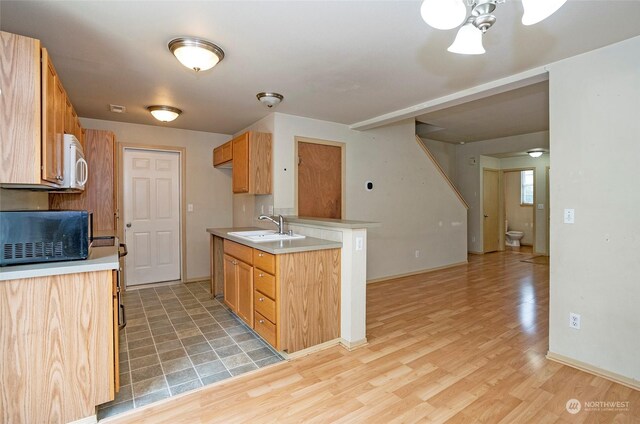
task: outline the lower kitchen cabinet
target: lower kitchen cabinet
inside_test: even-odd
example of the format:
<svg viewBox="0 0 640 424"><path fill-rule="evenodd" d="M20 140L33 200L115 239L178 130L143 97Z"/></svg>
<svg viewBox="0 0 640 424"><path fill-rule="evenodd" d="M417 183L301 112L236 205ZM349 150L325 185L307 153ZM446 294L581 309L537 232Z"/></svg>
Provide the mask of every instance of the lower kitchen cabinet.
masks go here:
<svg viewBox="0 0 640 424"><path fill-rule="evenodd" d="M241 258L251 258L251 248L235 243L231 245L232 242L225 241L224 268L224 301L231 309L251 327L253 328L253 269L252 264L241 260ZM234 253L236 257L229 255Z"/></svg>
<svg viewBox="0 0 640 424"><path fill-rule="evenodd" d="M277 350L291 353L335 339L340 336L340 249L330 249L278 254L273 254L225 239L223 243L223 254L224 302L265 340ZM217 249L212 249L212 264L219 261L215 256ZM212 246L217 243L213 239Z"/></svg>
<svg viewBox="0 0 640 424"><path fill-rule="evenodd" d="M114 301L115 277L111 270L15 279L0 281L0 361L2 369L0 376L0 422L17 423L71 422L95 415L95 406L113 400L117 389L117 370L118 341L117 305Z"/></svg>

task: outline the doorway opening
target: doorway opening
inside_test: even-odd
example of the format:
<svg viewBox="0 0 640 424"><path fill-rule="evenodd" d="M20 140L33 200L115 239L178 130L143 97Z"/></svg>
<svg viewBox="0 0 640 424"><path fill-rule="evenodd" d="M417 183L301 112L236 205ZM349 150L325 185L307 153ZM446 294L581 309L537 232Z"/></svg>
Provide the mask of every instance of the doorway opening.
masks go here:
<svg viewBox="0 0 640 424"><path fill-rule="evenodd" d="M535 182L536 177L535 168L518 168L514 169L506 169L502 171L503 185L503 205L502 209L504 218L504 249L511 250L520 250L520 246L531 246L532 252L536 252L536 218L535 209L536 205Z"/></svg>
<svg viewBox="0 0 640 424"><path fill-rule="evenodd" d="M122 168L121 175L121 200L124 226L121 234L127 245L129 253L125 258L125 284L128 288L136 286L173 281L184 281L186 276L184 259L186 236L184 217L185 213L185 149L178 147L155 147L122 144L120 151Z"/></svg>
<svg viewBox="0 0 640 424"><path fill-rule="evenodd" d="M295 179L296 185L295 189L297 216L320 218L343 219L345 215L345 176L346 152L345 143L296 137L295 142L296 155L295 168Z"/></svg>

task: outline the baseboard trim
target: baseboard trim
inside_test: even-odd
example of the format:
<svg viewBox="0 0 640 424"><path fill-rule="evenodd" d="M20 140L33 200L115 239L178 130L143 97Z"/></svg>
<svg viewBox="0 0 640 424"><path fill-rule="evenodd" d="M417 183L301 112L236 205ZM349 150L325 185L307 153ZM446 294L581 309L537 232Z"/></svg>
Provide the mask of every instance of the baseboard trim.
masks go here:
<svg viewBox="0 0 640 424"><path fill-rule="evenodd" d="M468 251L469 254L478 255L482 255L485 253L482 251Z"/></svg>
<svg viewBox="0 0 640 424"><path fill-rule="evenodd" d="M93 415L68 423L69 424L95 424L98 422L97 417L97 415Z"/></svg>
<svg viewBox="0 0 640 424"><path fill-rule="evenodd" d="M546 357L548 359L579 370L598 376L633 389L640 391L640 381L629 378L597 367L559 354L548 351Z"/></svg>
<svg viewBox="0 0 640 424"><path fill-rule="evenodd" d="M340 343L343 347L349 351L353 351L354 350L362 347L368 345L368 341L367 341L366 337L362 339L354 342L351 342L347 340L342 338L340 339Z"/></svg>
<svg viewBox="0 0 640 424"><path fill-rule="evenodd" d="M425 269L408 273L401 274L388 276L369 280L367 280L366 285L374 284L390 280L393 280L406 277L433 272L446 269L468 264L468 261L461 262L432 268Z"/></svg>
<svg viewBox="0 0 640 424"><path fill-rule="evenodd" d="M210 276L205 276L207 277L191 278L183 280L183 283L203 282L205 281L210 282L211 278Z"/></svg>
<svg viewBox="0 0 640 424"><path fill-rule="evenodd" d="M313 353L335 346L340 345L341 338L336 338L310 347L305 349L300 350L289 354L285 352L279 352L286 360L290 360L306 356Z"/></svg>

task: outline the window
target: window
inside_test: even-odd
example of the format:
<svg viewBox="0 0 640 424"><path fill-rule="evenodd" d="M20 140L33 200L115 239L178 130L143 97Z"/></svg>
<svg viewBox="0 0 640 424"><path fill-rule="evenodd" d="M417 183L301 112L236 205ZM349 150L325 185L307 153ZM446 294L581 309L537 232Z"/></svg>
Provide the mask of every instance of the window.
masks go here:
<svg viewBox="0 0 640 424"><path fill-rule="evenodd" d="M521 205L533 205L533 195L534 179L534 175L533 170L528 170L524 171L521 171Z"/></svg>

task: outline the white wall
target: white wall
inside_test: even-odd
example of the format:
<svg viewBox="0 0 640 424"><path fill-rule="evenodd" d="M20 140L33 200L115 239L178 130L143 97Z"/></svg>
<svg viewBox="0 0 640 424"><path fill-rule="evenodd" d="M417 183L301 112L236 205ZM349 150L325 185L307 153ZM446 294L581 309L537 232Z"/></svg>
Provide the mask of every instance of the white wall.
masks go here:
<svg viewBox="0 0 640 424"><path fill-rule="evenodd" d="M369 230L368 238L367 279L374 279L428 269L466 261L466 210L418 145L415 136L415 125L412 119L385 127L363 132L350 130L346 125L283 114L275 112L273 137L274 145L274 187L273 200L276 214L295 214L294 138L298 136L346 143L346 219L381 222L381 227ZM374 191L365 191L365 183L368 179L374 182ZM419 250L419 258L415 257L415 250Z"/></svg>
<svg viewBox="0 0 640 424"><path fill-rule="evenodd" d="M428 149L436 159L442 169L452 182L455 182L456 178L456 144L427 139L428 138L421 138Z"/></svg>
<svg viewBox="0 0 640 424"><path fill-rule="evenodd" d="M114 132L118 143L159 146L171 146L184 147L186 151L186 202L194 205L194 212L186 212L186 232L187 250L186 254L187 280L210 278L209 241L209 234L205 232L207 227L229 227L232 223L232 200L231 173L214 169L212 162L212 154L213 148L229 140L229 135L193 131L154 126L81 118L83 127L91 129L109 130Z"/></svg>
<svg viewBox="0 0 640 424"><path fill-rule="evenodd" d="M483 240L482 233L483 229L482 188L482 168L487 167L496 169L516 167L515 162L510 162L505 159L504 166L500 160L493 158L489 158L483 155L493 155L523 151L534 148L549 148L549 132L540 132L488 140L469 143L456 146L456 176L455 183L469 206L468 237L468 247L470 252L483 252ZM536 242L538 250L546 248L546 241ZM536 171L537 194L542 185L537 183L540 172ZM538 230L546 232L546 227L538 226ZM536 212L544 215L545 210ZM544 170L541 175L544 177ZM543 216L542 221L546 221Z"/></svg>
<svg viewBox="0 0 640 424"><path fill-rule="evenodd" d="M550 65L550 126L552 157L551 172L551 248L552 258L550 272L550 351L635 380L636 385L640 384L640 221L638 217L640 191L637 187L640 125L640 36ZM570 311L581 314L581 330L575 330L568 327ZM575 224L563 224L563 211L566 207L575 209Z"/></svg>

